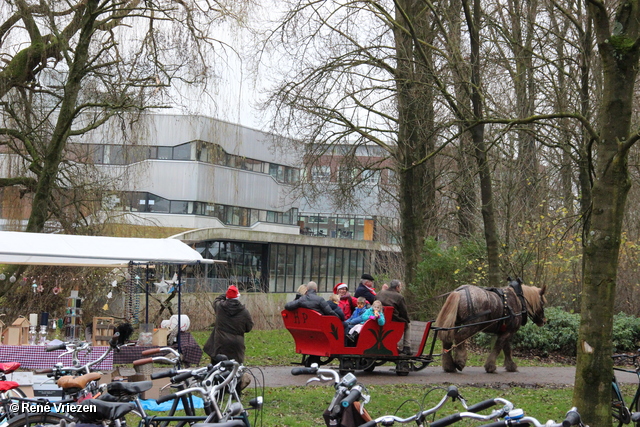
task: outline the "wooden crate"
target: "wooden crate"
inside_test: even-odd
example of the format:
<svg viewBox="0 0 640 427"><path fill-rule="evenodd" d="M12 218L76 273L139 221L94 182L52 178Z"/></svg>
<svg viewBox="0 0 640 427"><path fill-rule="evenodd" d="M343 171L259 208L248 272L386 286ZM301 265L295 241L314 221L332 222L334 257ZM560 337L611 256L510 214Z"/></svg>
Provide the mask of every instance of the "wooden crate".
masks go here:
<svg viewBox="0 0 640 427"><path fill-rule="evenodd" d="M115 328L115 319L112 317L94 317L93 320L92 336L92 340L93 346L104 346L108 345L113 335Z"/></svg>

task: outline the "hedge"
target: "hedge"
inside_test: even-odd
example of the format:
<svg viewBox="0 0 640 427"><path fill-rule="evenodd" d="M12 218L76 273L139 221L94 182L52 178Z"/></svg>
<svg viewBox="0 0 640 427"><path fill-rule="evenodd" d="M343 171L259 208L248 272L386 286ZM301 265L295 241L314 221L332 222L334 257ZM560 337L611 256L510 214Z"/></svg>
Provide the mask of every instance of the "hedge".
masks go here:
<svg viewBox="0 0 640 427"><path fill-rule="evenodd" d="M535 351L544 354L556 353L568 356L575 356L580 318L580 314L569 313L559 308L550 307L545 309L547 324L543 327L537 327L531 320L522 328L517 333L512 344L513 349L524 351ZM613 335L613 353L636 351L640 340L640 318L628 315L624 313L620 313L614 316ZM477 345L487 348L491 346L494 339L493 335L481 333L474 337L473 342Z"/></svg>

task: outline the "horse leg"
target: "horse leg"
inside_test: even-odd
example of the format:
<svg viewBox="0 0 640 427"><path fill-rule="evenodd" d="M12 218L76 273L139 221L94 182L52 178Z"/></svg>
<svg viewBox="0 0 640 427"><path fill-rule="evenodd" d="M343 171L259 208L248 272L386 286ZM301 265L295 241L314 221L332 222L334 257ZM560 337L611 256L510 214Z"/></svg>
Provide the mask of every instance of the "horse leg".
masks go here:
<svg viewBox="0 0 640 427"><path fill-rule="evenodd" d="M498 356L503 349L506 342L510 339L512 334L508 333L499 335L494 346L487 359L484 366L486 373L494 373L496 370L496 361Z"/></svg>
<svg viewBox="0 0 640 427"><path fill-rule="evenodd" d="M452 348L453 342L443 342L443 350L442 363L442 367L445 372L456 372L456 368L454 364L452 353Z"/></svg>
<svg viewBox="0 0 640 427"><path fill-rule="evenodd" d="M467 357L467 351L465 341L459 343L456 348L453 362L457 370L462 371L466 365Z"/></svg>
<svg viewBox="0 0 640 427"><path fill-rule="evenodd" d="M504 345L503 347L504 357L505 355L504 368L505 366L507 372L517 372L517 366L515 362L513 361L512 356L511 340L507 340Z"/></svg>

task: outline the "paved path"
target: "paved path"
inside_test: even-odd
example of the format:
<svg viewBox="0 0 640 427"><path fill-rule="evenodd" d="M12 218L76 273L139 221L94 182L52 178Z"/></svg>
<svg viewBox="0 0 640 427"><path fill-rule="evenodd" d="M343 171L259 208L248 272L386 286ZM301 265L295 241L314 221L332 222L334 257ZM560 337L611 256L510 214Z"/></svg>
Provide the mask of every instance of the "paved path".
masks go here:
<svg viewBox="0 0 640 427"><path fill-rule="evenodd" d="M355 373L359 380L366 384L393 384L406 383L432 385L437 384L471 385L483 387L517 386L532 387L550 385L555 386L574 385L575 367L520 367L517 373L507 373L502 367L498 367L498 372L493 374L487 374L482 367L467 367L463 372L455 373L444 373L439 366L428 367L421 371L411 373L405 377L398 376L391 370L392 365L377 367L374 372L368 373L359 371ZM291 371L292 367L263 367L262 369L265 374L265 387L279 387L303 385L311 376L292 376ZM635 374L616 373L619 382L638 384L638 380Z"/></svg>

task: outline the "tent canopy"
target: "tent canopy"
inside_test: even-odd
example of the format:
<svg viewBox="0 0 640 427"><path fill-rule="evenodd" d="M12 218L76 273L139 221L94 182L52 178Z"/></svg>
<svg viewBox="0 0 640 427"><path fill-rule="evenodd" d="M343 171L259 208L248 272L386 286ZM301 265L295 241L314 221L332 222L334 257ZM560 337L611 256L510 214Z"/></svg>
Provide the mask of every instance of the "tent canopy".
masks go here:
<svg viewBox="0 0 640 427"><path fill-rule="evenodd" d="M131 262L138 264L170 263L179 264L213 263L215 261L202 258L201 254L179 240L171 239L129 238L115 237L50 234L0 231L0 264L53 265L91 267L115 267L127 265Z"/></svg>

